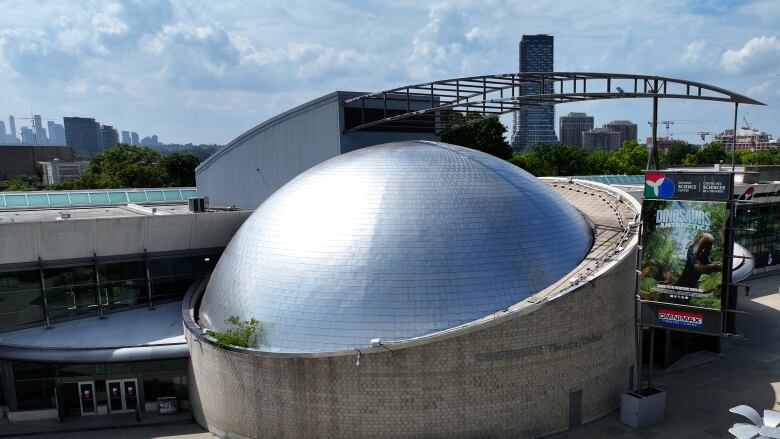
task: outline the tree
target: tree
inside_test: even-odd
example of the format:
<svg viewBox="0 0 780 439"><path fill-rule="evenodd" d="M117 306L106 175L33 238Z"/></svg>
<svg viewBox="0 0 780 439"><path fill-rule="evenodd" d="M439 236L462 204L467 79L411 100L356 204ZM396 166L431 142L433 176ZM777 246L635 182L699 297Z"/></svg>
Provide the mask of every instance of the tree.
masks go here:
<svg viewBox="0 0 780 439"><path fill-rule="evenodd" d="M449 125L454 126L466 124L441 135L442 142L463 146L484 152L506 160L512 158L512 150L504 135L507 130L497 117L484 118L477 114L464 115L458 112L451 112L445 116Z"/></svg>
<svg viewBox="0 0 780 439"><path fill-rule="evenodd" d="M162 157L159 163L161 167L168 176L168 183L173 186L179 187L195 185L195 168L200 164L200 160L195 155L187 153L175 152Z"/></svg>
<svg viewBox="0 0 780 439"><path fill-rule="evenodd" d="M731 162L724 146L721 142L713 142L703 146L703 147L692 156L686 157L683 164L689 165L700 164L715 164L727 161Z"/></svg>
<svg viewBox="0 0 780 439"><path fill-rule="evenodd" d="M669 149L666 154L664 154L659 158L662 165L679 165L683 163L687 156L696 154L698 150L696 147L687 143L674 143Z"/></svg>
<svg viewBox="0 0 780 439"><path fill-rule="evenodd" d="M599 148L589 153L585 160L585 174L594 175L611 174L617 172L612 170L609 165L610 152L600 148Z"/></svg>
<svg viewBox="0 0 780 439"><path fill-rule="evenodd" d="M93 156L83 180L101 188L156 187L166 186L167 178L165 172L156 164L161 158L160 154L150 148L124 144L120 144Z"/></svg>
<svg viewBox="0 0 780 439"><path fill-rule="evenodd" d="M633 175L642 173L646 166L649 152L645 145L639 144L637 140L626 140L618 150L612 153L608 161L608 167L616 173Z"/></svg>
<svg viewBox="0 0 780 439"><path fill-rule="evenodd" d="M2 182L2 187L3 185L5 191L35 191L41 183L39 179L35 176L22 175L13 177Z"/></svg>

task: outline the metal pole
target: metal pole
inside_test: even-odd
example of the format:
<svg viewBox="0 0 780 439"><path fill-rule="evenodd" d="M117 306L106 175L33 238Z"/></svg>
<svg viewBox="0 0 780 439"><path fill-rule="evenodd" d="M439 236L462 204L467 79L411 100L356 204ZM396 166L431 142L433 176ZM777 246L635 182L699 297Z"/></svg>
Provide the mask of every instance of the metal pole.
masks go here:
<svg viewBox="0 0 780 439"><path fill-rule="evenodd" d="M653 96L653 103L652 126L652 146L648 156L647 164L646 168L649 170L654 169L658 169L658 163L656 162L657 154L657 131L658 109L658 98ZM651 163L653 164L653 168L651 168Z"/></svg>
<svg viewBox="0 0 780 439"><path fill-rule="evenodd" d="M640 394L644 388L643 363L643 350L644 342L643 344L644 332L644 327L641 323L637 325L639 329L638 346L638 356L639 360L638 365L638 385Z"/></svg>
<svg viewBox="0 0 780 439"><path fill-rule="evenodd" d="M735 102L734 113L734 119L733 130L734 128L732 143L732 172L736 171L735 170L735 155L737 136L737 129L738 107L738 102Z"/></svg>
<svg viewBox="0 0 780 439"><path fill-rule="evenodd" d="M39 279L41 291L42 300L43 304L43 314L45 326L46 330L50 328L50 314L49 310L45 279L43 269L42 261L39 257Z"/></svg>
<svg viewBox="0 0 780 439"><path fill-rule="evenodd" d="M650 341L649 364L649 379L648 388L652 390L653 384L654 350L654 340L655 328L650 327Z"/></svg>

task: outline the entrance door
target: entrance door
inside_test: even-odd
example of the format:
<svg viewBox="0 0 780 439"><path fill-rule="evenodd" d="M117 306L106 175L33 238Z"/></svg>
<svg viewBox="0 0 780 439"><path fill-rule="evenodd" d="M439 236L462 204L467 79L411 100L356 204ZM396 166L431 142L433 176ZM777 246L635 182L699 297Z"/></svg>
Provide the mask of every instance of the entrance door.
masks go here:
<svg viewBox="0 0 780 439"><path fill-rule="evenodd" d="M93 381L89 381L87 382L79 382L78 384L81 413L81 416L96 415L96 411L95 390Z"/></svg>
<svg viewBox="0 0 780 439"><path fill-rule="evenodd" d="M111 380L107 381L108 396L109 402L109 408L111 413L125 413L135 411L138 403L138 396L137 381L134 379L126 379L124 380Z"/></svg>

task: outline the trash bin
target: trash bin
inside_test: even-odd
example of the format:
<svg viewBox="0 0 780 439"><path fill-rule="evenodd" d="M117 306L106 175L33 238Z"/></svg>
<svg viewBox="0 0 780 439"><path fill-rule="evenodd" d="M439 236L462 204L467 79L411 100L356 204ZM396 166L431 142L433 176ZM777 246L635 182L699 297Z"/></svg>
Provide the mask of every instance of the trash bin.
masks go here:
<svg viewBox="0 0 780 439"><path fill-rule="evenodd" d="M178 412L178 405L176 397L157 397L158 407L158 413L162 415L169 414L174 414Z"/></svg>

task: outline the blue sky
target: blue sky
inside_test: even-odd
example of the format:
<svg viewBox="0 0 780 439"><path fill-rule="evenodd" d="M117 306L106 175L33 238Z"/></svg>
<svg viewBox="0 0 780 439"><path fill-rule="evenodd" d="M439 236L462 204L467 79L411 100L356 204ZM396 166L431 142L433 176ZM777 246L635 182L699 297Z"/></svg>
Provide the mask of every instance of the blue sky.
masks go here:
<svg viewBox="0 0 780 439"><path fill-rule="evenodd" d="M432 2L406 0L337 2L288 0L272 2L133 0L115 2L83 1L38 1L30 4L0 0L0 117L38 113L53 120L68 116L94 117L106 124L138 131L142 136L157 133L162 142L225 143L271 116L333 90L376 91L410 83L461 76L511 72L517 69L517 44L523 34L549 33L555 36L555 68L560 71L597 71L667 75L710 83L761 99L770 106L741 111L754 126L780 135L780 4L777 0L641 1L598 1L564 0L552 2L496 0ZM697 121L674 126L673 132L719 131L732 125L732 107L722 104L661 101L660 119ZM638 123L641 137L648 136L651 103L645 99L558 105L557 115L582 110L595 116L597 126L614 119L629 119ZM692 141L697 137L676 135Z"/></svg>

